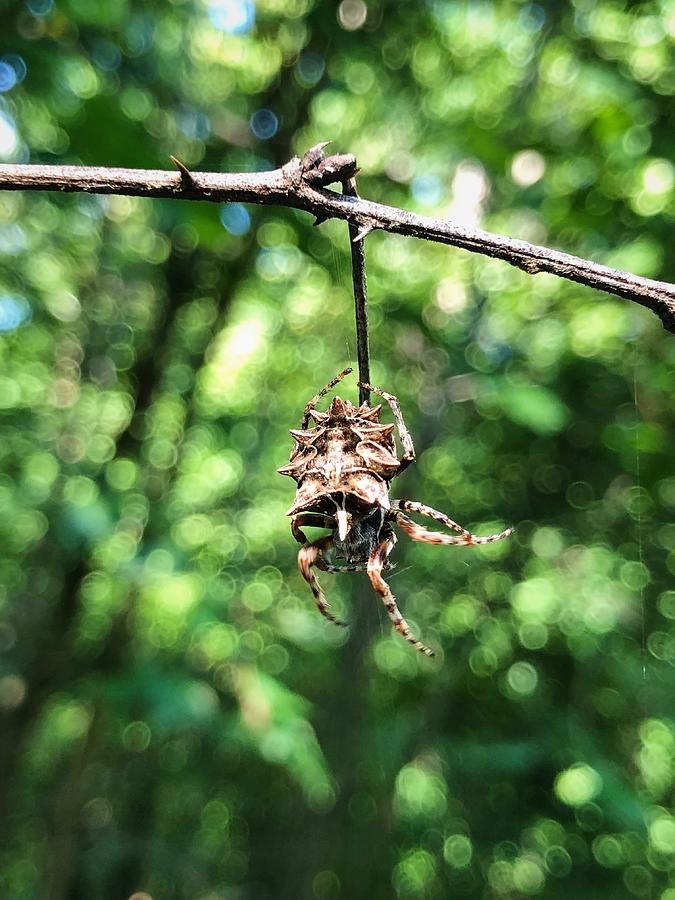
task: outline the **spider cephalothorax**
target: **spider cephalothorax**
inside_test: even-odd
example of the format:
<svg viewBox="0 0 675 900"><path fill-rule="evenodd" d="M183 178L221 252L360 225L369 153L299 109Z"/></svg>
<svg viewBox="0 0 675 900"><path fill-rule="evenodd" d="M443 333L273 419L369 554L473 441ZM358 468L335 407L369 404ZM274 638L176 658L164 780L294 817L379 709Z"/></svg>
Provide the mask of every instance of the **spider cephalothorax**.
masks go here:
<svg viewBox="0 0 675 900"><path fill-rule="evenodd" d="M295 478L298 485L294 504L289 511L293 536L303 545L298 556L300 571L311 587L319 610L327 619L340 625L344 624L334 617L312 568L333 572L366 570L373 586L382 598L395 628L422 653L432 657L433 652L414 637L381 573L396 542L393 525L398 524L412 539L436 544L471 545L488 543L508 536L514 530L509 528L497 534L481 537L474 535L441 513L416 502L389 499L389 482L415 459L412 439L405 426L397 399L392 395L370 385L358 385L384 398L392 410L403 451L401 458L397 457L393 424L379 423L381 404L371 408L366 402L357 407L335 396L327 412L316 410L316 403L352 369L346 369L330 382L305 407L301 428L290 432L296 441L289 463L277 471ZM404 509L436 519L457 534L453 535L427 531L404 514ZM330 527L332 534L309 544L300 526ZM333 565L325 558L329 550L347 565ZM310 418L314 420L315 427L309 428Z"/></svg>

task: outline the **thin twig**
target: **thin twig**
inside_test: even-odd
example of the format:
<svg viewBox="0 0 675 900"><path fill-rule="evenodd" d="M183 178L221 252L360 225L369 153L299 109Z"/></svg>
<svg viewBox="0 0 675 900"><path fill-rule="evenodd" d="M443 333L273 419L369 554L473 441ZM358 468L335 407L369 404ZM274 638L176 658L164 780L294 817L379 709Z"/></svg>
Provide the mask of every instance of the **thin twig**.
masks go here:
<svg viewBox="0 0 675 900"><path fill-rule="evenodd" d="M321 219L336 218L348 221L360 230L365 226L455 246L503 260L530 274L546 272L634 301L652 310L660 319L667 330L675 334L675 285L635 275L559 251L480 230L460 226L450 221L421 215L324 189L329 180L308 179L301 160L295 157L283 167L267 172L232 174L190 172L191 184L187 186L180 173L155 170L116 169L69 166L0 165L0 190L28 190L99 193L224 202L235 201L277 205L306 210Z"/></svg>
<svg viewBox="0 0 675 900"><path fill-rule="evenodd" d="M367 298L367 280L365 258L365 240L358 225L350 222L349 230L352 265L352 274L354 291L359 383L370 384L369 355L368 307ZM351 178L343 181L343 191L346 196L358 197L355 180ZM367 388L359 386L359 403L370 404L370 394Z"/></svg>

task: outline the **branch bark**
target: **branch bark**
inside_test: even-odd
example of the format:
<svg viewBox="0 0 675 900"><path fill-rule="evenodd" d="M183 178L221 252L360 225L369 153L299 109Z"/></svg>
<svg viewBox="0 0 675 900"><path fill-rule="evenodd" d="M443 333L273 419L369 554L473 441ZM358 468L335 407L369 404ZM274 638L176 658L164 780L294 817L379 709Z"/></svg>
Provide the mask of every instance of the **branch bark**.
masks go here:
<svg viewBox="0 0 675 900"><path fill-rule="evenodd" d="M25 190L79 192L222 202L236 201L267 205L280 205L308 211L320 222L332 217L345 220L361 235L376 229L446 244L503 260L532 275L545 272L639 303L656 313L668 331L675 334L675 285L638 276L559 251L477 229L460 226L450 221L417 214L357 197L326 190L327 185L351 178L356 170L356 159L350 155L322 157L317 166L317 148L312 148L302 159L295 157L280 168L268 172L232 174L190 172L181 164L180 172L75 166L0 165L0 190Z"/></svg>

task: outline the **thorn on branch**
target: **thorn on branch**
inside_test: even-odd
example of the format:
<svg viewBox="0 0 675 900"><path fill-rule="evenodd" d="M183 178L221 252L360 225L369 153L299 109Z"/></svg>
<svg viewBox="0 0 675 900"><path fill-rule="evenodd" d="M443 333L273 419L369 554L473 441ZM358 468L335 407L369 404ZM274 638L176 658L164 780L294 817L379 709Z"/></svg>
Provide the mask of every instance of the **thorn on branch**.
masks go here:
<svg viewBox="0 0 675 900"><path fill-rule="evenodd" d="M375 226L372 224L365 224L356 235L352 240L353 245L354 244L358 243L364 239L370 232L374 230Z"/></svg>
<svg viewBox="0 0 675 900"><path fill-rule="evenodd" d="M316 167L318 163L322 161L325 157L322 149L332 142L330 141L324 141L315 145L306 151L302 158L301 163L303 173L307 172Z"/></svg>
<svg viewBox="0 0 675 900"><path fill-rule="evenodd" d="M182 188L194 187L195 182L192 174L184 163L174 156L170 154L170 158L179 170L180 174L181 184Z"/></svg>

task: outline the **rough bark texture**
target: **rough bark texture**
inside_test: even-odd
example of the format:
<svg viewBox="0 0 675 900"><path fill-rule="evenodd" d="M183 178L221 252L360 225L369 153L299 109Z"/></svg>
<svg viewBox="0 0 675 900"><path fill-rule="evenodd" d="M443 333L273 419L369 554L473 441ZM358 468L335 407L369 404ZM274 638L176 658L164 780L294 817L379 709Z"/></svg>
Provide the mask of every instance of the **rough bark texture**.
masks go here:
<svg viewBox="0 0 675 900"><path fill-rule="evenodd" d="M347 220L359 241L370 231L377 229L450 245L504 260L530 274L546 272L634 301L652 310L670 333L675 333L675 285L638 276L559 251L477 229L467 228L446 220L420 215L346 194L326 190L327 184L348 182L356 170L356 161L352 155L323 156L321 144L300 158L295 157L282 167L268 172L229 174L191 172L176 159L179 172L75 166L0 165L0 190L33 190L113 194L222 202L235 201L269 205L280 205L309 211L320 222L330 218Z"/></svg>

